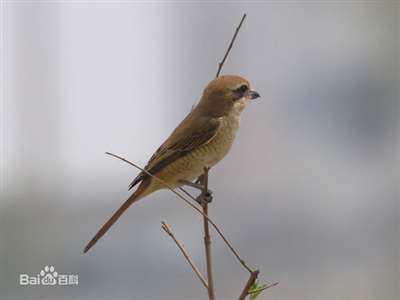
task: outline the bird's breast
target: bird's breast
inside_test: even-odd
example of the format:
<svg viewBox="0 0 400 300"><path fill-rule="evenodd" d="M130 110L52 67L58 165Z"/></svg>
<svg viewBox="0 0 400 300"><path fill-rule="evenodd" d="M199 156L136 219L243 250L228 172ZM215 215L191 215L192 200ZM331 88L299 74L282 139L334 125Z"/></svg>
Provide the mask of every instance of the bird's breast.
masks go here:
<svg viewBox="0 0 400 300"><path fill-rule="evenodd" d="M212 167L222 159L229 151L232 145L236 135L239 125L239 116L228 116L221 119L221 125L216 135L211 141L195 150L190 154L204 166L208 167Z"/></svg>

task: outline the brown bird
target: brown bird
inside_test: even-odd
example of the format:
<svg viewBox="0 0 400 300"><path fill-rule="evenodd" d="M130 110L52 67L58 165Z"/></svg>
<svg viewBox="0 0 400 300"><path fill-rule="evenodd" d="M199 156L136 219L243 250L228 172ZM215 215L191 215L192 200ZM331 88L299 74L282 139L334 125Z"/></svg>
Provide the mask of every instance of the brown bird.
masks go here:
<svg viewBox="0 0 400 300"><path fill-rule="evenodd" d="M258 93L250 89L249 81L239 76L227 75L214 79L207 85L199 102L196 106L176 128L161 146L157 150L150 159L144 169L153 175L161 179L174 188L181 186L186 182L192 181L201 175L205 167L210 168L220 161L229 152L239 126L240 114L249 102L251 100L259 97ZM129 189L139 184L135 192L122 205L102 227L84 249L84 254L105 234L131 204L156 191L167 187L142 171L130 184Z"/></svg>

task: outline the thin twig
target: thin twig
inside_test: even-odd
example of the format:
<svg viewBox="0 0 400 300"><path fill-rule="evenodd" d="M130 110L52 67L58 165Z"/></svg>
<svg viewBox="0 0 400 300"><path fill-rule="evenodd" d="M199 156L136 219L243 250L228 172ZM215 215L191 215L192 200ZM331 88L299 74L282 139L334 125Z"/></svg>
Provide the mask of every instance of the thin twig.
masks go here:
<svg viewBox="0 0 400 300"><path fill-rule="evenodd" d="M187 253L183 246L176 238L169 225L162 221L161 224L162 224L162 228L173 240L187 261L188 262L195 273L206 289L208 289L208 285L204 278L190 257Z"/></svg>
<svg viewBox="0 0 400 300"><path fill-rule="evenodd" d="M207 276L208 284L208 292L209 300L215 300L215 294L213 276L212 267L211 244L211 240L209 231L208 214L208 204L207 200L203 197L202 207L204 215L203 216L204 240L205 249L206 263ZM204 171L202 179L203 189L203 195L205 196L208 192L208 168L204 168Z"/></svg>
<svg viewBox="0 0 400 300"><path fill-rule="evenodd" d="M251 268L247 266L244 260L240 257L238 253L233 247L215 223L207 216L201 210L180 194L177 192L169 185L163 180L152 174L151 173L128 160L115 154L109 152L105 152L105 154L109 155L115 158L117 158L131 165L140 170L154 179L163 185L171 191L181 199L203 216L205 216L208 221L214 228L223 240L227 246L238 260L243 267L249 272L253 272ZM188 193L186 193L192 200L196 201L196 199Z"/></svg>
<svg viewBox="0 0 400 300"><path fill-rule="evenodd" d="M242 18L237 28L236 29L231 41L229 45L221 62L219 62L218 67L217 73L216 74L216 78L219 76L224 63L233 45L237 35L246 17L246 14L243 14Z"/></svg>
<svg viewBox="0 0 400 300"><path fill-rule="evenodd" d="M252 271L248 280L240 295L238 299L240 300L244 300L247 297L249 290L256 280L258 276L259 272L259 270L254 270L256 271Z"/></svg>

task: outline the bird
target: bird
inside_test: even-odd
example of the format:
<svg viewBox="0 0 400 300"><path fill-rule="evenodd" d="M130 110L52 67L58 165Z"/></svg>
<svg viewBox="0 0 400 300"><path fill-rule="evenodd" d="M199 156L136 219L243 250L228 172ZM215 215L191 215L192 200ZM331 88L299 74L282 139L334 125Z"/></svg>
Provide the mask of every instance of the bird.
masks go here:
<svg viewBox="0 0 400 300"><path fill-rule="evenodd" d="M150 174L157 177L168 184L170 188L176 188L194 180L203 174L204 168L210 168L223 159L230 149L233 143L239 127L241 113L250 101L260 97L259 93L251 89L249 81L239 75L222 75L209 82L197 104L156 151L143 169L147 172L140 172L129 186L129 190L138 185L137 189L133 193L100 229L84 248L84 253L88 252L131 205L141 199L159 190L167 188L159 180L155 180Z"/></svg>

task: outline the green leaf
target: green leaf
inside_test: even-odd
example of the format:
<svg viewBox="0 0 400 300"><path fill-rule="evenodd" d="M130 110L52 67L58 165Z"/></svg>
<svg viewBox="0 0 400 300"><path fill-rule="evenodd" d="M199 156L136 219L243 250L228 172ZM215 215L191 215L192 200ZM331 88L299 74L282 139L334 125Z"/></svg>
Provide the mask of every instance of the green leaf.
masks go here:
<svg viewBox="0 0 400 300"><path fill-rule="evenodd" d="M250 288L248 294L249 292L249 296L250 300L254 300L263 292L263 288L264 288L268 285L264 284L260 284L258 280L254 282Z"/></svg>

